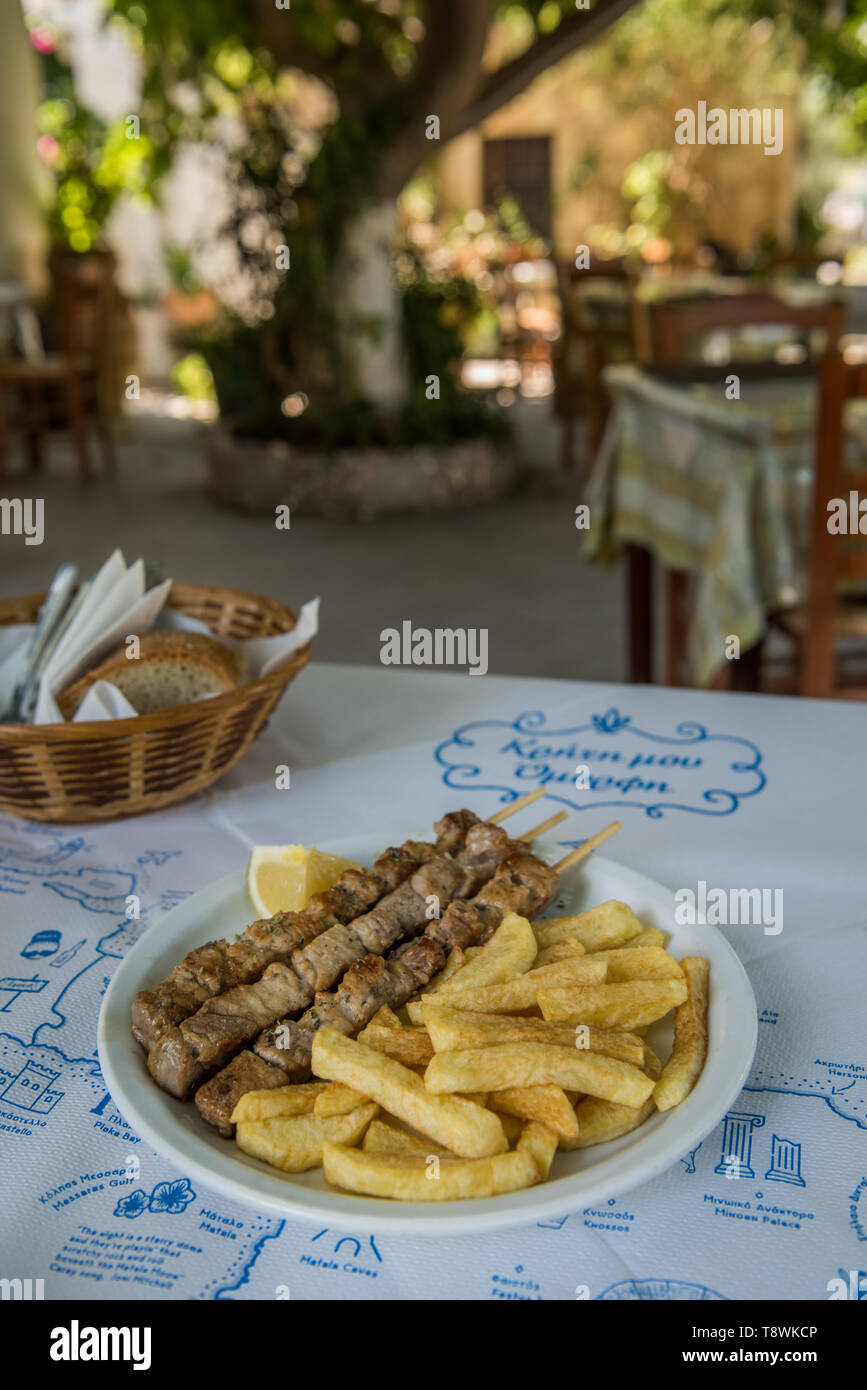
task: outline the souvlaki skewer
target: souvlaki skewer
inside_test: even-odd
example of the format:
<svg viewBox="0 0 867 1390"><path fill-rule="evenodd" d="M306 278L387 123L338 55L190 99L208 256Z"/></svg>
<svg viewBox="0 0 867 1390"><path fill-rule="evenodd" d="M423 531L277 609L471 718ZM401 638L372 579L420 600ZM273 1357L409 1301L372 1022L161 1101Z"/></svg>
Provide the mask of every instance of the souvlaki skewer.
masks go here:
<svg viewBox="0 0 867 1390"><path fill-rule="evenodd" d="M371 908L381 898L401 885L420 864L437 854L454 854L462 847L466 831L479 819L470 811L448 813L437 825L437 845L413 841L385 851L368 872L347 869L328 891L314 895L307 907L301 912L283 912L252 923L236 941L216 940L192 950L164 981L151 990L139 992L132 1005L132 1033L147 1052L165 1034L196 1012L207 1000L258 978L271 963L288 960L294 952L337 923L347 923ZM511 803L491 821L496 824L545 795L541 788Z"/></svg>
<svg viewBox="0 0 867 1390"><path fill-rule="evenodd" d="M431 895L449 902L453 896L470 896L493 872L509 840L498 824L481 822L471 812L461 811L445 816L437 825L437 845L409 841L399 850L387 851L386 864L399 855L402 867L401 881L379 899L373 909L346 920L320 924L320 931L291 952L288 960L273 961L254 982L243 983L211 997L178 1025L165 1030L151 1046L147 1068L160 1086L179 1098L186 1098L209 1073L224 1065L237 1050L253 1039L259 1031L283 1015L297 1013L311 1002L317 991L331 987L349 965L369 952L384 952L406 933L422 928ZM497 815L497 822L529 803L525 797ZM442 852L443 844L448 844L452 852Z"/></svg>
<svg viewBox="0 0 867 1390"><path fill-rule="evenodd" d="M251 1050L244 1052L196 1092L196 1105L203 1117L228 1137L234 1132L231 1117L237 1102L246 1091L272 1088L308 1079L313 1041L319 1028L327 1026L353 1037L385 1004L397 1009L443 968L450 949L485 943L510 911L531 918L542 912L559 890L559 872L580 861L616 828L616 822L552 868L522 846L514 846L488 883L469 901L453 900L441 918L428 922L423 936L400 945L387 959L369 954L346 972L338 988L329 994L318 993L314 1005L296 1023L287 1018L262 1032Z"/></svg>

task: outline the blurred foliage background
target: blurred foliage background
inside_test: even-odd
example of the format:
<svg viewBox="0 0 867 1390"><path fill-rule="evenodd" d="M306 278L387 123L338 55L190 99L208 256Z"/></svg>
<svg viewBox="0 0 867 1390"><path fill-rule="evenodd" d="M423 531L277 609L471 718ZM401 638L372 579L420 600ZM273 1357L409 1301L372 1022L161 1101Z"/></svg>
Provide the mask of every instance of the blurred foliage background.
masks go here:
<svg viewBox="0 0 867 1390"><path fill-rule="evenodd" d="M501 426L481 400L459 387L455 363L492 311L484 279L462 271L447 211L427 243L413 233L412 199L404 200L394 260L410 386L401 410L385 412L361 392L341 324L341 257L348 231L369 206L397 194L431 150L421 128L427 111L440 113L446 139L479 104L530 80L561 52L580 46L572 0L462 0L293 0L288 12L260 0L107 0L103 23L135 51L141 69L141 98L135 112L108 121L83 105L74 87L66 34L26 0L27 25L44 64L44 96L39 113L38 152L53 175L52 234L80 253L99 243L119 199L156 200L180 150L198 144L224 151L229 195L223 235L237 250L236 267L217 293L218 313L186 334L190 390L207 391L203 362L211 369L225 419L241 434L325 446L368 440L444 442ZM593 10L625 14L581 55L587 78L603 84L612 114L661 111L681 72L735 79L743 63L766 64L769 90L782 71L799 84L816 167L824 150L855 155L867 145L867 0L645 0L597 0ZM707 188L685 176L653 114L648 115L648 150L632 163L616 188L618 216L590 230L596 248L609 254L641 254L678 224L694 222L699 241ZM475 234L492 265L545 251L508 208L489 213ZM186 295L202 289L194 256L169 244L165 261L173 283ZM820 177L801 199L798 235L807 244L821 233L817 211L823 192ZM608 171L590 147L574 178L604 182ZM433 372L442 378L441 398L431 403L417 384ZM288 416L282 404L303 389L306 407ZM291 247L291 274L275 264L281 246ZM355 325L375 342L378 324ZM467 41L455 47L454 32L467 32ZM482 35L472 50L473 25Z"/></svg>

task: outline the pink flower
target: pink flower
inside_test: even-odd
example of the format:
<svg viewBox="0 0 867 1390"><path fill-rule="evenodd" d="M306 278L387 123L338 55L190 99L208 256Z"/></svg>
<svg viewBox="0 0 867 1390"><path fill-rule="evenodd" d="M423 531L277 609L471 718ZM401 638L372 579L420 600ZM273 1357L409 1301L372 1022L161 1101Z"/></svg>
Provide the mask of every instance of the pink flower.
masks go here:
<svg viewBox="0 0 867 1390"><path fill-rule="evenodd" d="M54 52L57 46L57 42L55 34L48 28L44 26L40 26L30 31L30 40L34 47L40 52L44 54L50 54Z"/></svg>
<svg viewBox="0 0 867 1390"><path fill-rule="evenodd" d="M37 141L37 151L41 158L47 163L51 164L55 163L60 152L60 146L57 140L52 136L44 133Z"/></svg>

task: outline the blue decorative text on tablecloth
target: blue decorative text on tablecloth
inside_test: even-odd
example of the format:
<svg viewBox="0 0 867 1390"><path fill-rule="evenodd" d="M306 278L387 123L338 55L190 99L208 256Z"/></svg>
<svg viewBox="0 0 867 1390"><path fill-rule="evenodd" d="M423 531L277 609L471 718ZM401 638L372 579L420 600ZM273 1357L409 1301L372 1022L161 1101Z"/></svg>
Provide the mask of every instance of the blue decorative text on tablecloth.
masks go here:
<svg viewBox="0 0 867 1390"><path fill-rule="evenodd" d="M671 732L654 732L634 725L632 717L612 708L570 728L551 728L543 711L521 713L513 720L478 721L462 726L436 748L436 760L446 768L443 781L452 788L501 791L511 797L517 787L546 786L549 797L579 810L604 806L641 808L649 817L661 818L667 809L716 816L732 814L744 798L755 796L765 785L761 751L751 740L733 735L712 733L695 721L680 722Z"/></svg>

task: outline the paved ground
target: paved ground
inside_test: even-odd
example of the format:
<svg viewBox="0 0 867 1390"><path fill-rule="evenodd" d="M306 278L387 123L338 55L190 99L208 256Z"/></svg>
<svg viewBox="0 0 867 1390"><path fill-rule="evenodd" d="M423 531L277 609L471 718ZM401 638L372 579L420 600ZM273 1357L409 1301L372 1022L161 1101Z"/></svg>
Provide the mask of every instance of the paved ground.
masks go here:
<svg viewBox="0 0 867 1390"><path fill-rule="evenodd" d="M581 534L574 529L574 508L581 496L578 482L556 489L541 480L526 494L489 507L454 514L388 519L353 525L293 516L291 532L277 531L271 521L228 511L206 497L200 427L164 420L124 433L117 479L80 488L62 442L51 443L38 483L13 457L2 496L37 496L45 499L45 540L41 546L25 546L21 537L0 537L0 595L7 596L43 588L61 560L72 559L90 573L119 545L130 560L140 555L161 565L168 576L195 582L222 583L274 595L294 606L318 594L322 597L321 633L316 646L316 659L369 665L379 660L380 631L409 619L418 627L487 627L490 671L502 674L616 680L625 678L623 574L588 566L581 559Z"/></svg>

